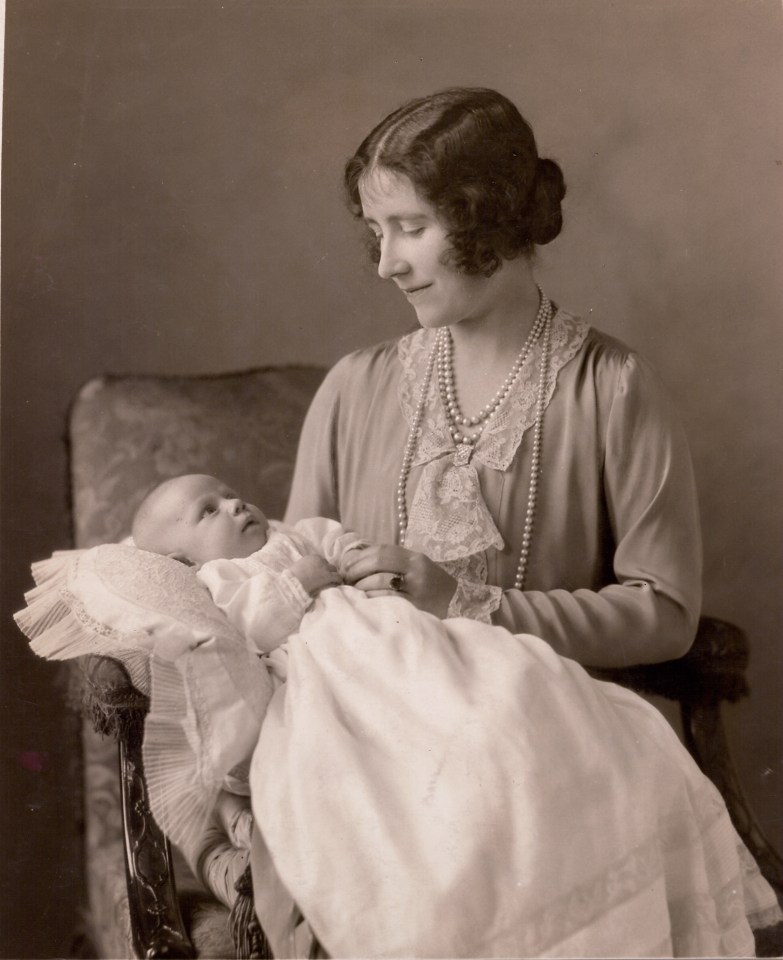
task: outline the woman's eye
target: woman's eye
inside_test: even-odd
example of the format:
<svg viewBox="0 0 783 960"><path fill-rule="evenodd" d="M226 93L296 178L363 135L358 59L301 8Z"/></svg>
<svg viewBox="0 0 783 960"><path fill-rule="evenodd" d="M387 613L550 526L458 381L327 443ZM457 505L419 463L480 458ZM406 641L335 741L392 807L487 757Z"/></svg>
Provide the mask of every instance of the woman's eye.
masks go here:
<svg viewBox="0 0 783 960"><path fill-rule="evenodd" d="M401 231L407 236L418 236L422 234L424 230L424 227L413 227L409 228L405 228Z"/></svg>

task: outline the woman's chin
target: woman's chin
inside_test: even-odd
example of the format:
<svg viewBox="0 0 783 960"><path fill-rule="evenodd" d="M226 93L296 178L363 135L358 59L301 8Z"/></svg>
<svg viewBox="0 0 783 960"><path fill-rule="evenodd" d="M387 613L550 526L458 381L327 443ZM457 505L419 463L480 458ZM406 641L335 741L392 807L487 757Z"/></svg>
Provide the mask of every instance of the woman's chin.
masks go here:
<svg viewBox="0 0 783 960"><path fill-rule="evenodd" d="M415 309L418 322L421 328L435 330L449 326L451 322L449 318L439 313L422 309Z"/></svg>

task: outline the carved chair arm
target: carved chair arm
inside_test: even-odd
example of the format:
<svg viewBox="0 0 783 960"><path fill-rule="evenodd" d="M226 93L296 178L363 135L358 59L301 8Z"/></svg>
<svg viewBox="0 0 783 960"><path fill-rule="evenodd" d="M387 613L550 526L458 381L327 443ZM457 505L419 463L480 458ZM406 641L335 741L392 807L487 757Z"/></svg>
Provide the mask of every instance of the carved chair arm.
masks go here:
<svg viewBox="0 0 783 960"><path fill-rule="evenodd" d="M137 956L145 958L193 958L196 953L184 925L178 902L170 844L154 820L150 811L143 771L142 748L144 718L148 708L148 699L133 686L126 672L119 662L103 657L86 657L81 664L83 683L83 707L98 731L115 738L118 743L126 875L133 946Z"/></svg>
<svg viewBox="0 0 783 960"><path fill-rule="evenodd" d="M640 665L617 669L591 669L590 673L596 678L616 682L642 693L655 694L684 703L692 703L707 700L735 702L749 694L745 674L749 658L749 646L744 632L731 623L710 617L701 617L693 646L682 658L661 663Z"/></svg>
<svg viewBox="0 0 783 960"><path fill-rule="evenodd" d="M149 707L149 699L134 686L121 663L106 657L88 657L82 663L82 706L98 732L111 736L118 741L126 874L134 949L138 956L148 958L191 958L198 955L185 929L178 903L170 844L151 814L144 777L142 751L144 720ZM266 937L255 916L250 865L237 883L237 898L230 912L230 925L237 957L264 960L273 957Z"/></svg>

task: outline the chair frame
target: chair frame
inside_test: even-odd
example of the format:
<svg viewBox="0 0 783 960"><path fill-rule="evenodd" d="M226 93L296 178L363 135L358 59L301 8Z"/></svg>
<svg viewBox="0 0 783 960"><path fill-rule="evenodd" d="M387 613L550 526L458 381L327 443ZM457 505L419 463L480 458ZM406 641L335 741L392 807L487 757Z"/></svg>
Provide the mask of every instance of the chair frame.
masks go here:
<svg viewBox="0 0 783 960"><path fill-rule="evenodd" d="M152 816L145 780L142 748L145 717L149 707L149 699L134 686L121 663L106 657L84 657L80 663L84 710L99 733L113 737L117 742L125 871L133 948L138 958L191 958L197 955L185 928L178 901L170 843Z"/></svg>

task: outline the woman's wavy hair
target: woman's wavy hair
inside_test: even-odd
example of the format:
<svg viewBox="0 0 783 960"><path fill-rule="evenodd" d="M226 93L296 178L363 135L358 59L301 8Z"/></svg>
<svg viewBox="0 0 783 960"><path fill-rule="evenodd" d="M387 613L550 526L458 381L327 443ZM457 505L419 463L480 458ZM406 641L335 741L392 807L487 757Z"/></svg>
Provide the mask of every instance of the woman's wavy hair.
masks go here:
<svg viewBox="0 0 783 960"><path fill-rule="evenodd" d="M509 99L493 90L482 88L451 88L406 103L381 121L368 135L345 167L344 182L351 211L359 219L362 215L359 187L363 177L377 167L408 177L422 198L431 203L448 229L452 247L450 262L463 274L491 276L505 260L532 256L534 246L548 243L558 235L562 226L561 202L566 190L561 168L552 160L539 158L532 129ZM377 240L371 247L376 263L379 253Z"/></svg>

